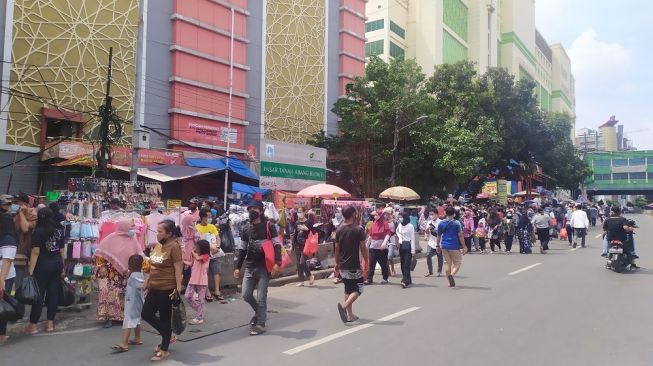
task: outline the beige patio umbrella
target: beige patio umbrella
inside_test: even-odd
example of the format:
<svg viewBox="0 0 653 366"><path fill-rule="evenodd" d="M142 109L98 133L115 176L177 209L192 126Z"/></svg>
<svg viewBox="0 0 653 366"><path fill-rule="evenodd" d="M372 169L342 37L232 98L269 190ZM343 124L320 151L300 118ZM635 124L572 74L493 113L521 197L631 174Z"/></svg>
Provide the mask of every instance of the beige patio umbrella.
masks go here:
<svg viewBox="0 0 653 366"><path fill-rule="evenodd" d="M411 201L420 199L420 196L413 190L407 187L401 186L396 186L387 189L380 194L379 198L389 199L403 201Z"/></svg>

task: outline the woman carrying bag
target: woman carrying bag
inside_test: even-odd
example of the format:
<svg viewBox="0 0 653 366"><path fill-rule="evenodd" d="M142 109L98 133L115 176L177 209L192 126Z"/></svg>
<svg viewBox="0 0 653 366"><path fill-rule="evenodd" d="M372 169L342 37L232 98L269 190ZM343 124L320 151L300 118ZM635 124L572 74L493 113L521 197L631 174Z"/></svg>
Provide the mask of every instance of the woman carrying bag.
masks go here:
<svg viewBox="0 0 653 366"><path fill-rule="evenodd" d="M4 291L11 292L16 274L13 263L17 250L18 241L13 219L8 213L1 213L0 216L0 300L4 296ZM0 320L0 345L4 344L9 338L6 334L7 326L7 321Z"/></svg>
<svg viewBox="0 0 653 366"><path fill-rule="evenodd" d="M304 213L304 208L300 207L297 212L297 218L293 240L293 249L295 253L297 262L297 271L300 282L295 286L300 287L304 287L304 281L308 278L310 286L314 284L314 275L311 274L308 261L310 260L304 253L304 248L309 237L313 231L313 221Z"/></svg>
<svg viewBox="0 0 653 366"><path fill-rule="evenodd" d="M158 242L152 249L150 256L151 269L149 278L145 282L144 289L147 293L141 317L160 333L162 340L160 345L156 348L154 356L150 360L154 362L160 361L169 357L169 345L177 340L172 337L172 314L173 302L179 300L182 287L182 273L183 267L182 250L178 239L182 236L180 230L172 220L164 220L157 226L157 238Z"/></svg>
<svg viewBox="0 0 653 366"><path fill-rule="evenodd" d="M23 329L22 334L31 335L38 333L37 327L42 311L44 297L47 302L47 319L44 330L48 332L54 332L54 319L58 309L62 278L64 277L63 264L64 239L63 229L55 220L53 211L48 208L41 208L37 214L37 223L31 239L32 243L31 257L29 263L29 274L34 277L38 285L40 299L31 308L29 325Z"/></svg>

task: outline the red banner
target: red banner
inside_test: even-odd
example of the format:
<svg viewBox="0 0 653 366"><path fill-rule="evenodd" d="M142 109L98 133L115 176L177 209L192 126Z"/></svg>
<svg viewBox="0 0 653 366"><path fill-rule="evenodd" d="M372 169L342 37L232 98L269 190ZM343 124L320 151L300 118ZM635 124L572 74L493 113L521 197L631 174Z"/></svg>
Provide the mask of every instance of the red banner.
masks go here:
<svg viewBox="0 0 653 366"><path fill-rule="evenodd" d="M77 141L64 141L52 148L45 150L41 160L47 160L55 158L66 159L66 160L52 165L59 166L81 165L84 166L95 166L96 162L93 151L92 145ZM139 166L166 165L182 165L185 163L183 153L176 151L168 151L148 149L139 149ZM131 147L125 146L116 146L111 149L111 162L113 165L126 166L130 166L132 157Z"/></svg>

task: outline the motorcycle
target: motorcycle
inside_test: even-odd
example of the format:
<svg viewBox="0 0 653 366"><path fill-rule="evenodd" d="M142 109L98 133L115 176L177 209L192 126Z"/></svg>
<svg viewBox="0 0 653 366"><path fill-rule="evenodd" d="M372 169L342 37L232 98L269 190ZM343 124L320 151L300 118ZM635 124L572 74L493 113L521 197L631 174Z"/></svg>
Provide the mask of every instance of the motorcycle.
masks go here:
<svg viewBox="0 0 653 366"><path fill-rule="evenodd" d="M634 232L626 232L626 241L624 242L617 240L612 240L609 244L606 268L614 270L617 273L622 273L629 266L633 265L633 261L635 258L631 255L633 246L632 244L634 239ZM628 220L628 226L636 228L636 223L632 220Z"/></svg>

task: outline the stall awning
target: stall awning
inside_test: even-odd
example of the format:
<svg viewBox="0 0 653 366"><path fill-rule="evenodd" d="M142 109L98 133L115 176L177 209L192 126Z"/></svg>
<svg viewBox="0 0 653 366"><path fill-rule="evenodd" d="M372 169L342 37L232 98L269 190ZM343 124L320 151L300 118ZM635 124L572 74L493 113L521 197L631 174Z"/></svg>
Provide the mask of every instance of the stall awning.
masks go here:
<svg viewBox="0 0 653 366"><path fill-rule="evenodd" d="M229 157L229 163L228 170L236 175L241 177L245 180L241 183L254 184L258 185L259 177L243 163L235 157ZM186 159L187 165L191 167L206 168L214 169L217 171L221 171L226 169L226 164L227 158L213 159L192 159Z"/></svg>
<svg viewBox="0 0 653 366"><path fill-rule="evenodd" d="M220 171L216 169L194 167L178 165L162 165L160 166L156 166L138 169L138 175L161 182L167 182L211 174ZM111 168L128 172L130 171L130 167L119 166L113 165Z"/></svg>
<svg viewBox="0 0 653 366"><path fill-rule="evenodd" d="M244 194L254 194L258 193L265 194L269 193L272 190L260 188L253 186L248 185L234 182L233 184L232 182L232 191Z"/></svg>

